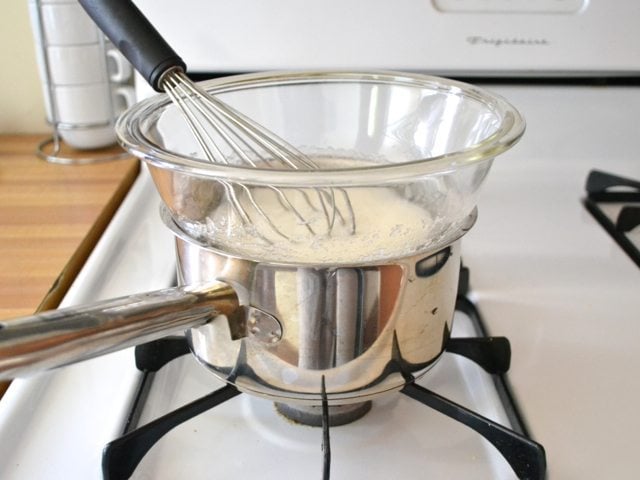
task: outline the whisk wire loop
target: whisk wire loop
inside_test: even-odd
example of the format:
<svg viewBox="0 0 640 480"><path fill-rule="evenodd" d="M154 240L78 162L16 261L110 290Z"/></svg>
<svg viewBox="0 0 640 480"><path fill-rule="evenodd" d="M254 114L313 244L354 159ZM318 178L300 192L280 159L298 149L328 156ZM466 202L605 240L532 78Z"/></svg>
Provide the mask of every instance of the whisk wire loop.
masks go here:
<svg viewBox="0 0 640 480"><path fill-rule="evenodd" d="M288 169L298 170L302 169L315 170L320 169L311 159L294 147L232 107L210 95L196 84L192 83L181 69L176 68L166 73L161 82L165 91L180 111L207 159L212 162L227 165L237 162L256 168L274 168L273 161L279 161ZM320 211L326 222L326 234L331 235L337 219L349 229L348 234L355 234L355 217L352 206L345 189L336 189L341 191L346 215L340 211L334 188L315 187L319 207L313 202L304 189L294 189L310 211ZM243 184L223 181L223 185L233 208L244 226L251 226L253 222L248 207L256 213L277 236L291 240L276 224L256 199L252 189ZM298 225L303 225L310 234L316 235L316 231L283 190L274 186L267 186L275 194L283 208L293 214ZM255 233L270 243L266 236L254 229ZM240 199L236 187L240 189L245 202Z"/></svg>

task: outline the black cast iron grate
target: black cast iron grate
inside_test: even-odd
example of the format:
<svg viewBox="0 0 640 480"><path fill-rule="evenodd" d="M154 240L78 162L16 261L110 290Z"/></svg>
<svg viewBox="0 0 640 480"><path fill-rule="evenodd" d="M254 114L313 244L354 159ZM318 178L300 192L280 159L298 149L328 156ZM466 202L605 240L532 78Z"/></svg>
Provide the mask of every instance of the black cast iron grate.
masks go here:
<svg viewBox="0 0 640 480"><path fill-rule="evenodd" d="M514 430L509 429L415 383L413 377L403 367L404 361L396 341L394 358L388 367L403 374L408 381L401 393L469 427L487 439L503 456L520 479L541 480L546 477L546 460L544 447L531 439L511 395L504 374L509 370L511 353L509 341L503 337L487 337L478 310L464 295L468 286L468 271L463 267L456 308L468 315L474 322L480 333L478 338L451 338L446 347L445 352L461 355L472 360L489 373L493 374L497 389L507 410L507 414ZM185 339L172 337L136 347L136 365L145 374L124 429L124 435L110 443L104 448L102 465L104 480L120 480L129 478L147 452L169 431L192 418L240 394L234 386L229 384L215 391L142 426L136 427L154 374L170 361L189 352ZM331 458L328 403L325 392L322 404L323 414L322 436L323 462L323 479L329 479ZM324 394L324 382L321 389Z"/></svg>
<svg viewBox="0 0 640 480"><path fill-rule="evenodd" d="M640 182L628 178L622 177L598 170L592 170L587 177L586 188L587 196L584 200L584 204L587 209L635 263L640 267L640 251L638 245L631 240L629 236L630 232L640 226ZM624 204L615 218L609 217L601 206L616 203Z"/></svg>

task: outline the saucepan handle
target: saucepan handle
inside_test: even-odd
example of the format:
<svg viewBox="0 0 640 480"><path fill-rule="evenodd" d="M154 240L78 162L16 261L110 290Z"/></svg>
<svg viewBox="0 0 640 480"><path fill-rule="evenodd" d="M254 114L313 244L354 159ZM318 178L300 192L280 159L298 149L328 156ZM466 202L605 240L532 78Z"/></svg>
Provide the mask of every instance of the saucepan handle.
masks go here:
<svg viewBox="0 0 640 480"><path fill-rule="evenodd" d="M29 316L0 323L0 378L12 378L73 363L180 332L194 326L202 325L221 315L232 316L240 310L236 293L230 286L221 281L205 285L177 287L104 301L87 306L71 307Z"/></svg>

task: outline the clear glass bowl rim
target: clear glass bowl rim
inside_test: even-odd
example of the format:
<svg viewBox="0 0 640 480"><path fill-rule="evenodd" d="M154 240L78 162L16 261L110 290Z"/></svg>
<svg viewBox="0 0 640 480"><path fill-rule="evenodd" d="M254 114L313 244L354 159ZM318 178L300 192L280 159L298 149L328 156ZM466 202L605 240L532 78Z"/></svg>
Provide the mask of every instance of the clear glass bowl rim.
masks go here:
<svg viewBox="0 0 640 480"><path fill-rule="evenodd" d="M525 120L515 107L499 95L460 81L439 77L413 73L382 71L352 72L336 71L279 71L229 76L202 82L198 84L212 95L236 90L296 84L352 83L387 84L407 86L469 97L484 104L499 120L499 127L494 133L470 147L438 156L413 160L402 163L393 163L362 167L315 171L305 170L272 170L207 163L204 159L177 154L162 148L150 140L145 133L146 123L172 103L166 94L156 95L138 103L122 114L116 124L116 131L119 142L127 151L156 167L212 180L237 182L246 184L288 186L294 187L380 185L408 181L429 175L449 174L464 167L488 161L512 147L523 135L525 128Z"/></svg>

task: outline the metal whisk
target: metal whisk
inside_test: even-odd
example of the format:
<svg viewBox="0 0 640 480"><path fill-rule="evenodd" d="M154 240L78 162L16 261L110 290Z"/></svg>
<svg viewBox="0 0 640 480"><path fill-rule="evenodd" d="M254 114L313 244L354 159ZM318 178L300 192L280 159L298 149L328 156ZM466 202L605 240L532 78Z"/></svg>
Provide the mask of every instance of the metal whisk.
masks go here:
<svg viewBox="0 0 640 480"><path fill-rule="evenodd" d="M209 94L191 81L180 68L172 68L159 80L162 88L179 108L195 138L209 161L225 164L230 164L230 157L254 168L260 167L315 170L319 168L313 161L300 151L240 112ZM352 206L348 196L343 189L325 188L314 188L318 203L314 203L304 190L297 189L304 203L315 210L317 204L326 220L326 232L331 233L337 221L346 226L352 235L355 231L355 219ZM253 222L246 206L240 200L235 188L241 189L247 202L275 233L284 238L289 238L274 223L253 196L250 189L244 185L225 183L226 189L232 205L243 223L252 224ZM312 235L317 233L285 194L277 187L270 187L283 207L295 216L299 224L303 224ZM344 214L338 206L336 195L340 195L346 211ZM220 148L221 144L226 146L232 154L226 153Z"/></svg>
<svg viewBox="0 0 640 480"><path fill-rule="evenodd" d="M302 170L318 170L318 165L297 149L247 116L211 95L189 79L185 73L186 65L133 3L129 0L79 0L83 7L101 29L156 91L165 92L179 109L208 161L225 164L240 162L251 167ZM302 205L308 210L319 211L325 220L324 234L330 234L338 223L350 234L355 233L356 226L353 208L346 192L339 188L314 188L313 198L302 189L296 189L298 201L294 203L281 189L271 186L270 190L274 193L281 206L295 217L297 223L304 226L313 235L317 234L311 223L299 212ZM222 182L232 207L243 224L252 226L259 216L272 232L285 239L289 239L288 235L280 229L256 199L250 187L238 183Z"/></svg>

